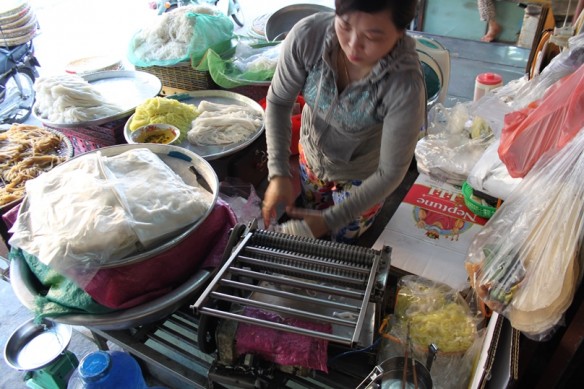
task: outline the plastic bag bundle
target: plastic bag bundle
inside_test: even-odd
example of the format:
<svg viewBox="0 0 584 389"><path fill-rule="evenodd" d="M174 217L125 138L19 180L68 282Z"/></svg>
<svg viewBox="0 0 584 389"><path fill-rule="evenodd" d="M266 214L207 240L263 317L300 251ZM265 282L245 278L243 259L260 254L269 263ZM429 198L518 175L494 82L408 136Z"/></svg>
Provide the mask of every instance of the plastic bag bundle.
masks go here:
<svg viewBox="0 0 584 389"><path fill-rule="evenodd" d="M561 321L566 310L570 305L581 278L581 253L584 206L584 130L580 132L560 153L548 153L543 156L479 233L475 237L469 248L465 265L470 276L471 283L480 298L492 309L507 317L513 326L528 336L537 340L545 339Z"/></svg>
<svg viewBox="0 0 584 389"><path fill-rule="evenodd" d="M193 63L198 71L208 71L215 83L224 88L228 89L240 86L251 85L259 83L263 83L271 81L275 71L282 42L257 45L251 45L245 42L241 41L237 44L234 55L226 55L215 51L211 49L207 51L204 57L200 63Z"/></svg>
<svg viewBox="0 0 584 389"><path fill-rule="evenodd" d="M155 23L137 31L131 39L128 51L128 58L133 65L142 67L175 65L181 62L189 62L198 63L208 49L212 48L220 52L226 50L231 47L231 40L233 36L233 24L230 19L216 8L206 5L197 5L180 7L159 17Z"/></svg>
<svg viewBox="0 0 584 389"><path fill-rule="evenodd" d="M474 115L468 110L468 104L459 103L452 108L445 108L439 104L434 106L429 115L429 123L428 134L416 143L415 153L418 170L441 181L460 186L465 181L474 165L494 139L494 134L489 124L482 117Z"/></svg>
<svg viewBox="0 0 584 389"><path fill-rule="evenodd" d="M524 109L510 113L505 116L505 122L498 151L501 159L512 177L524 177L544 152L549 150L560 149L574 137L580 130L584 121L584 66L581 66L577 71L555 83L546 93L542 99L534 102Z"/></svg>

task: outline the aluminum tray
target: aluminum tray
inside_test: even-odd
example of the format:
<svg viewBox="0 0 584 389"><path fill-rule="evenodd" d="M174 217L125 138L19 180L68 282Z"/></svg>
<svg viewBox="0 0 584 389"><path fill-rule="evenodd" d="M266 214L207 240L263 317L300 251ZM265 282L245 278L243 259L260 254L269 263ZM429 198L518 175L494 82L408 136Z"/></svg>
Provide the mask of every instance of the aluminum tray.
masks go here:
<svg viewBox="0 0 584 389"><path fill-rule="evenodd" d="M265 28L265 36L268 41L284 40L287 34L298 21L313 14L320 12L333 12L334 10L325 6L317 4L293 4L282 8L274 12L267 20Z"/></svg>
<svg viewBox="0 0 584 389"><path fill-rule="evenodd" d="M72 329L70 326L59 324L47 319L42 319L40 323L35 323L34 318L27 321L14 331L8 340L5 347L4 356L8 365L15 369L28 371L40 369L49 365L68 347L72 334Z"/></svg>
<svg viewBox="0 0 584 389"><path fill-rule="evenodd" d="M162 89L162 83L157 77L149 73L138 71L102 71L81 76L86 80L102 94L106 100L121 107L123 111L117 114L104 117L89 121L72 123L62 123L50 122L41 116L36 102L33 106L32 114L35 118L48 126L56 128L69 128L95 126L126 117L132 114L137 106L145 100L158 95Z"/></svg>
<svg viewBox="0 0 584 389"><path fill-rule="evenodd" d="M68 314L51 318L55 322L71 325L82 326L103 330L121 330L152 323L161 320L170 315L180 307L190 300L203 289L212 274L207 270L199 270L184 283L169 293L144 304L131 308L105 314ZM35 297L44 293L39 288L38 282L23 258L17 258L10 263L10 282L17 299L27 308L32 311L35 309Z"/></svg>
<svg viewBox="0 0 584 389"><path fill-rule="evenodd" d="M183 103L197 105L204 100L215 103L224 104L237 104L254 108L264 116L264 112L261 106L254 100L243 95L234 92L219 90L202 90L189 92L175 96L175 98ZM255 141L264 132L264 125L262 124L254 135L244 141L223 146L203 146L193 145L186 139L176 146L185 148L208 160L214 160L237 152L245 148ZM130 142L130 131L129 127L133 118L133 114L124 125L124 136L127 142Z"/></svg>

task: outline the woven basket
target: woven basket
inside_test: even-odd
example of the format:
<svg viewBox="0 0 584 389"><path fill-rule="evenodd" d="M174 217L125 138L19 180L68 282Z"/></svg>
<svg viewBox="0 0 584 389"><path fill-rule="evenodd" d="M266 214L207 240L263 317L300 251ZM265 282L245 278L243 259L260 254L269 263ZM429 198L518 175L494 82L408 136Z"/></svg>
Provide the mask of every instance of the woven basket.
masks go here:
<svg viewBox="0 0 584 389"><path fill-rule="evenodd" d="M270 84L269 82L265 83L260 83L253 85L248 85L240 86L228 89L225 90L243 95L252 99L257 102L258 102L267 96L267 94Z"/></svg>
<svg viewBox="0 0 584 389"><path fill-rule="evenodd" d="M190 62L182 62L178 64L170 66L157 66L143 67L135 66L136 70L143 71L154 75L158 77L164 86L175 89L189 91L215 89L216 85L213 81L208 72L203 72L193 69Z"/></svg>
<svg viewBox="0 0 584 389"><path fill-rule="evenodd" d="M486 218L490 218L495 214L496 208L490 206L486 206L481 204L477 202L472 198L473 192L473 188L465 181L462 186L462 191L464 198L465 204L471 212L481 217Z"/></svg>

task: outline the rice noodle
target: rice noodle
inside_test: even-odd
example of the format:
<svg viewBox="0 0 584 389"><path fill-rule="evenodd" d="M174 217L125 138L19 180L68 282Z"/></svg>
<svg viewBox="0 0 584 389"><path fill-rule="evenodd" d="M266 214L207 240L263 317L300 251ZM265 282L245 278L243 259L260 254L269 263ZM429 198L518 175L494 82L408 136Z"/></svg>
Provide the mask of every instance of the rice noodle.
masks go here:
<svg viewBox="0 0 584 389"><path fill-rule="evenodd" d="M254 135L262 125L263 121L262 113L255 109L241 105L218 104L207 101L201 101L197 109L200 114L192 123L192 127L187 136L190 143L197 145L224 145L242 142Z"/></svg>

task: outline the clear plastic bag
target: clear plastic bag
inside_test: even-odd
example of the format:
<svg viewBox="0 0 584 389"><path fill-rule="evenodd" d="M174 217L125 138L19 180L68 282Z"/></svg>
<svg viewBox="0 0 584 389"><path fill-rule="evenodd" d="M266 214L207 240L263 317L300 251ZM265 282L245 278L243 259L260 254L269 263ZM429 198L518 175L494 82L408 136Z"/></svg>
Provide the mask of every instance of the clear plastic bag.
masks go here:
<svg viewBox="0 0 584 389"><path fill-rule="evenodd" d="M584 62L584 34L572 36L568 41L568 49L563 51L552 59L550 63L545 67L541 73L530 79L526 76L512 81L505 85L489 93L506 104L513 110L519 110L525 108L532 102L541 99L549 88L562 78L575 72Z"/></svg>
<svg viewBox="0 0 584 389"><path fill-rule="evenodd" d="M239 41L234 54L230 56L223 55L213 50L208 50L200 63L196 64L196 69L200 71L208 71L215 83L224 88L228 89L241 86L270 82L274 74L281 45L281 42L253 46L241 41Z"/></svg>
<svg viewBox="0 0 584 389"><path fill-rule="evenodd" d="M80 287L84 287L103 266L114 266L127 255L145 250L199 219L211 206L214 197L204 189L188 185L150 149L132 149L118 155L107 157L98 152L88 154L72 160L26 183L27 194L26 205L21 211L11 230L10 244L36 256L44 264L75 281Z"/></svg>
<svg viewBox="0 0 584 389"><path fill-rule="evenodd" d="M580 255L582 243L584 204L584 131L580 132L560 153L546 153L536 164L489 221L475 237L469 248L465 264L474 289L487 306L508 318L514 327L535 340L545 340L562 321L564 313L571 303L576 289L581 280L582 266Z"/></svg>
<svg viewBox="0 0 584 389"><path fill-rule="evenodd" d="M418 170L441 181L460 186L465 181L474 165L494 139L494 133L487 121L471 112L467 103L458 103L452 108L445 108L440 104L435 105L430 112L428 134L417 142L415 153Z"/></svg>
<svg viewBox="0 0 584 389"><path fill-rule="evenodd" d="M231 177L227 177L220 182L219 191L219 197L227 203L236 215L238 223L247 224L256 219L259 226L263 229L263 219L261 215L261 200L257 194L252 184L245 182L239 178Z"/></svg>
<svg viewBox="0 0 584 389"><path fill-rule="evenodd" d="M408 275L399 279L394 315L385 319L380 332L387 341L379 354L383 360L396 356L404 356L406 346L410 355L424 364L430 359L433 384L435 388L466 389L471 376L474 361L482 345L483 331L480 326L484 319L481 313L471 309L460 293L447 285L414 275ZM437 351L432 351L431 346L436 346Z"/></svg>

